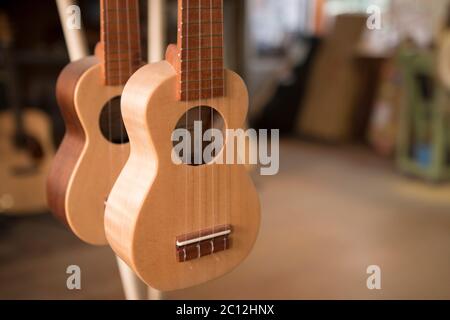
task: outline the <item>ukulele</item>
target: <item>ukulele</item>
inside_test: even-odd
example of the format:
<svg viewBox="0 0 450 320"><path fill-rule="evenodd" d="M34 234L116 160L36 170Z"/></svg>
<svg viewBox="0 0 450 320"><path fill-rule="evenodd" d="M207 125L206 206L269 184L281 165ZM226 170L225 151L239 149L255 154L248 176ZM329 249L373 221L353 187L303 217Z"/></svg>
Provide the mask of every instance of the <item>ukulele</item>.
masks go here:
<svg viewBox="0 0 450 320"><path fill-rule="evenodd" d="M130 157L115 184L106 204L105 225L107 239L114 250L136 273L148 285L159 290L168 291L191 287L224 275L241 263L250 252L256 240L260 221L260 208L258 195L244 165L222 165L213 161L208 163L192 162L199 152L180 154L181 164L172 160L172 135L176 127L191 131L200 120L204 125L203 129L212 128L219 130L240 129L244 123L248 108L248 92L242 79L234 72L224 69L223 56L223 0L178 0L178 43L167 48L166 61L144 66L133 75L125 86L122 98L122 112L129 135L131 147ZM228 153L227 143L216 155Z"/></svg>
<svg viewBox="0 0 450 320"><path fill-rule="evenodd" d="M437 61L438 75L441 81L446 88L450 90L450 4L447 9L447 13L445 22L439 36L438 41L438 54Z"/></svg>
<svg viewBox="0 0 450 320"><path fill-rule="evenodd" d="M104 205L113 184L129 155L128 137L121 118L120 99L124 85L129 78L141 65L139 10L138 0L100 0L101 18L101 40L96 49L96 56L84 58L68 65L62 72L57 83L56 95L66 124L66 134L55 158L47 186L48 203L55 215L66 224L81 239L90 244L99 245L106 244L104 228Z"/></svg>
<svg viewBox="0 0 450 320"><path fill-rule="evenodd" d="M438 73L442 82L447 89L450 90L450 30L446 30L442 35L439 48L438 55Z"/></svg>
<svg viewBox="0 0 450 320"><path fill-rule="evenodd" d="M3 73L0 82L5 83L5 90L7 102L10 106L10 110L0 112L0 213L16 215L42 213L46 211L45 182L53 152L52 140L50 126L50 121L44 113L35 109L22 109L19 90L20 82L15 53L12 48L13 39L10 25L6 15L0 12L0 57Z"/></svg>

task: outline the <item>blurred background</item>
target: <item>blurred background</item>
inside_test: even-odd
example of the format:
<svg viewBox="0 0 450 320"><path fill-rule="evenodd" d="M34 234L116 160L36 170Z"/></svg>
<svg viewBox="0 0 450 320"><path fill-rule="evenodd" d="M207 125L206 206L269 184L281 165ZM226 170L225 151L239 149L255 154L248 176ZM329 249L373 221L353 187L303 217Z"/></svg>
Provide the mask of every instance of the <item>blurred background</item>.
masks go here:
<svg viewBox="0 0 450 320"><path fill-rule="evenodd" d="M282 135L280 150L280 172L275 176L260 176L258 169L252 173L261 198L263 219L259 239L251 256L236 270L223 278L198 287L163 295L168 299L450 299L450 86L449 51L445 49L450 32L450 3L446 0L224 0L226 21L226 65L246 80L250 93L249 127L279 130ZM1 0L0 6L0 299L123 299L124 295L115 258L110 248L92 247L82 243L47 212L45 201L45 178L54 153L64 134L64 125L55 98L55 84L59 73L69 60L55 1ZM84 27L92 51L99 38L99 1L79 0ZM164 45L176 42L177 1L167 0L165 4ZM66 267L77 264L82 270L82 291L69 291L66 286ZM367 267L378 265L382 272L382 290L367 290ZM142 45L147 48L147 1L141 1Z"/></svg>

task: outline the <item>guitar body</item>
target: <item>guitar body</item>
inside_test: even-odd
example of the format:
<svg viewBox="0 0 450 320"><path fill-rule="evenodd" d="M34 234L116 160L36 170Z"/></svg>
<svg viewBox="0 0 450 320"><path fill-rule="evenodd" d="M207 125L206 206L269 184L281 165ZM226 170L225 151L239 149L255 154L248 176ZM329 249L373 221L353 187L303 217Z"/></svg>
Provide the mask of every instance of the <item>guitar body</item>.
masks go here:
<svg viewBox="0 0 450 320"><path fill-rule="evenodd" d="M45 192L45 181L54 151L51 130L51 122L45 113L35 109L22 109L20 74L14 48L14 38L11 25L6 13L0 10L0 47L1 63L0 68L2 72L1 81L9 111L0 111L0 214L19 215L42 213L47 211Z"/></svg>
<svg viewBox="0 0 450 320"><path fill-rule="evenodd" d="M223 97L206 99L199 106L199 101L179 101L174 94L177 80L176 71L169 62L165 61L143 67L134 74L126 85L122 99L123 117L130 138L131 148L130 157L112 190L106 207L105 228L108 241L118 255L129 264L147 284L159 290L168 291L186 288L214 279L229 272L245 259L255 243L259 228L260 212L258 195L244 165L221 165L211 164L199 166L177 165L173 163L171 157L173 145L170 137L178 121L189 109L201 106L208 106L219 112L225 120L226 129L237 129L242 127L246 117L248 106L248 94L244 82L233 72L225 71L227 95ZM181 235L216 227L222 225L232 225L231 249L215 253L212 246L212 254L181 263L177 258L176 239ZM227 151L225 146L222 152Z"/></svg>
<svg viewBox="0 0 450 320"><path fill-rule="evenodd" d="M112 99L121 95L124 86L104 86L101 75L101 67L96 58L89 57L70 64L62 73L57 83L57 97L67 128L65 137L55 159L48 181L47 190L49 204L53 211L61 220L67 224L78 237L86 242L96 245L106 244L103 224L104 204L115 180L129 155L129 144L114 144L105 137L100 129L101 115L104 109Z"/></svg>
<svg viewBox="0 0 450 320"><path fill-rule="evenodd" d="M16 147L14 143L14 136L16 129L14 115L10 112L0 112L0 213L15 215L19 215L45 212L47 209L45 191L45 182L48 172L53 154L53 148L50 128L51 126L50 121L45 114L37 110L28 110L23 112L23 123L26 134L33 138L39 145L42 152L42 157L37 161L31 157L28 151Z"/></svg>

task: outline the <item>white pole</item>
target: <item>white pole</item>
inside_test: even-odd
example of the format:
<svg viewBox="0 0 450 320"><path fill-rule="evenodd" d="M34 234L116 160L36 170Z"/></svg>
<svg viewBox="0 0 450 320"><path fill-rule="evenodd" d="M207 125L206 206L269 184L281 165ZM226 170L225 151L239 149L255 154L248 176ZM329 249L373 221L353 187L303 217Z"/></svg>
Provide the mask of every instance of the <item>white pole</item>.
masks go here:
<svg viewBox="0 0 450 320"><path fill-rule="evenodd" d="M165 12L166 4L165 0L148 0L148 33L149 37L148 44L148 59L149 63L158 62L163 60L167 44L166 43L166 29Z"/></svg>
<svg viewBox="0 0 450 320"><path fill-rule="evenodd" d="M146 300L147 294L147 288L145 284L140 280L129 266L118 257L117 256L117 261L122 282L124 292L127 300Z"/></svg>
<svg viewBox="0 0 450 320"><path fill-rule="evenodd" d="M71 61L75 61L87 56L88 54L88 50L87 41L81 25L81 13L76 5L76 0L56 0L57 5L66 42L70 58ZM80 23L77 27L77 22L78 20Z"/></svg>

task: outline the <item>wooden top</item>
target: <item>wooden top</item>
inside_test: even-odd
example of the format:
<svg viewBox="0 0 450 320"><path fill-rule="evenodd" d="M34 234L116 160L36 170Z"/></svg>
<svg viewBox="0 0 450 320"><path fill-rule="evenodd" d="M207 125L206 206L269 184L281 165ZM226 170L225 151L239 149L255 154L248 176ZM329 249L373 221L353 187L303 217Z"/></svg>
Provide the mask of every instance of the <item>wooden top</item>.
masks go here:
<svg viewBox="0 0 450 320"><path fill-rule="evenodd" d="M140 39L139 6L138 0L100 0L101 20L101 41L97 50L97 55L101 57L103 73L105 84L111 86L120 85L124 85L132 74L141 66L141 48Z"/></svg>
<svg viewBox="0 0 450 320"><path fill-rule="evenodd" d="M177 72L178 76L177 95L180 100L190 100L205 99L213 97L220 97L225 95L224 74L223 22L223 0L178 0L178 41L177 45L178 57Z"/></svg>

